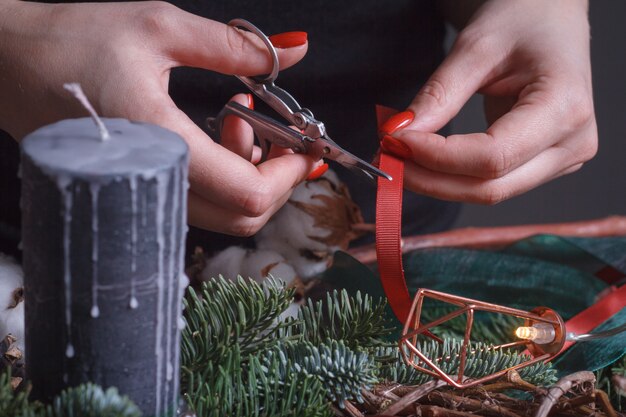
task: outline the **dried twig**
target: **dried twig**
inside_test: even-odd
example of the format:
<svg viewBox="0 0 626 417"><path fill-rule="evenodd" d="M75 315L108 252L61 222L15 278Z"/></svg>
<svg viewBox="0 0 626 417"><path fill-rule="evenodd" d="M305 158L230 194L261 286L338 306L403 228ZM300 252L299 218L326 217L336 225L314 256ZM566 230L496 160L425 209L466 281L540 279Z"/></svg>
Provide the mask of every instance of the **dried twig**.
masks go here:
<svg viewBox="0 0 626 417"><path fill-rule="evenodd" d="M597 389L594 391L595 395L595 401L598 406L610 417L617 417L618 415L616 411L611 404L610 400L606 392Z"/></svg>
<svg viewBox="0 0 626 417"><path fill-rule="evenodd" d="M345 415L338 407L333 404L331 404L330 407L332 412L335 417L345 417Z"/></svg>
<svg viewBox="0 0 626 417"><path fill-rule="evenodd" d="M356 223L351 225L353 231L366 232L371 233L375 232L375 228L376 228L375 224L371 223Z"/></svg>
<svg viewBox="0 0 626 417"><path fill-rule="evenodd" d="M437 406L433 405L423 405L418 408L421 412L421 415L425 417L474 417L477 416L473 413L455 410L452 410Z"/></svg>
<svg viewBox="0 0 626 417"><path fill-rule="evenodd" d="M446 385L445 381L439 380L434 380L426 383L416 388L382 411L386 414L390 415L394 415L398 413L418 400L432 391L436 389Z"/></svg>
<svg viewBox="0 0 626 417"><path fill-rule="evenodd" d="M463 411L468 411L479 412L484 415L511 417L519 417L519 415L498 404L494 401L481 401L474 399L457 395L450 392L435 391L430 393L428 396L428 401L448 408L452 404L454 409L460 409Z"/></svg>
<svg viewBox="0 0 626 417"><path fill-rule="evenodd" d="M542 389L533 384L530 383L524 380L516 370L509 370L506 375L506 380L511 383L515 385L515 387L521 390L528 391L533 391L542 390Z"/></svg>
<svg viewBox="0 0 626 417"><path fill-rule="evenodd" d="M352 403L346 400L343 404L345 412L351 417L363 417L363 413L356 408Z"/></svg>
<svg viewBox="0 0 626 417"><path fill-rule="evenodd" d="M361 394L364 400L364 406L369 412L374 413L378 413L379 410L383 409L388 406L391 402L391 400L387 399L368 390L362 389Z"/></svg>
<svg viewBox="0 0 626 417"><path fill-rule="evenodd" d="M560 398L562 396L573 388L585 383L595 383L595 376L592 372L586 371L580 371L567 376L561 379L553 386L549 389L547 393L535 415L535 417L546 417L552 408Z"/></svg>
<svg viewBox="0 0 626 417"><path fill-rule="evenodd" d="M543 394L545 394L545 390L542 388L527 382L522 378L516 370L511 370L500 380L494 383L476 387L467 392L499 392L512 389Z"/></svg>
<svg viewBox="0 0 626 417"><path fill-rule="evenodd" d="M539 234L551 234L563 236L593 237L626 235L626 216L611 216L603 219L579 222L501 227L483 228L467 228L432 234L404 238L402 248L403 254L417 249L437 247L468 247L475 248L502 247L531 236ZM372 244L349 250L351 255L363 263L372 263L376 261L375 248Z"/></svg>

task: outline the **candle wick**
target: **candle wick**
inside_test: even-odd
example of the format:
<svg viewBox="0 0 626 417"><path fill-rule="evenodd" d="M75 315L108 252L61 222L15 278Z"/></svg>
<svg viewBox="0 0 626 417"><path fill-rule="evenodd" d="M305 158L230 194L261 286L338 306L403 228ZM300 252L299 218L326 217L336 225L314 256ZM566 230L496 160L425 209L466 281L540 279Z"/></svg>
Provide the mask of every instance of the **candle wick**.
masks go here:
<svg viewBox="0 0 626 417"><path fill-rule="evenodd" d="M100 136L102 141L110 140L110 135L108 130L101 119L96 112L86 96L83 91L79 83L64 83L64 88L72 93L72 94L83 106L90 114L95 123L99 130Z"/></svg>

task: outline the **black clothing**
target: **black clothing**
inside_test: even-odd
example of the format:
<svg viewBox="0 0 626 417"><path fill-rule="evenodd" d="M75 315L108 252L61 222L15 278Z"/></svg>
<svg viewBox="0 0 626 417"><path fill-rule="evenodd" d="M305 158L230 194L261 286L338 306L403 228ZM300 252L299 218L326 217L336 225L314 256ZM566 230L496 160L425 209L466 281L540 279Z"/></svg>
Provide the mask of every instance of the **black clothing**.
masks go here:
<svg viewBox="0 0 626 417"><path fill-rule="evenodd" d="M302 106L311 109L317 118L325 123L329 135L343 147L365 160L371 160L378 147L375 111L375 103L402 110L406 107L424 82L443 58L444 24L434 1L400 0L384 2L374 0L340 1L327 0L300 2L292 0L264 1L187 0L171 2L186 11L222 22L240 17L251 21L268 35L295 30L307 31L310 48L303 60L279 75L277 84L293 94ZM181 68L173 70L170 84L170 93L178 106L201 126L207 116L216 114L234 93L248 91L235 77L222 75L199 69ZM460 206L406 192L405 197L403 234L409 235L439 231L451 227ZM374 222L375 186L362 177L339 166L332 166L347 184L354 199L363 210L366 221ZM15 169L16 155L6 156L6 142L0 146L2 168L1 179L2 207L0 211L0 235L5 222L15 225L16 207L6 207L5 202L15 205L15 184L7 185L7 178ZM192 228L189 235L190 246L218 247L240 242L242 240ZM271 111L256 99L255 109L272 115Z"/></svg>

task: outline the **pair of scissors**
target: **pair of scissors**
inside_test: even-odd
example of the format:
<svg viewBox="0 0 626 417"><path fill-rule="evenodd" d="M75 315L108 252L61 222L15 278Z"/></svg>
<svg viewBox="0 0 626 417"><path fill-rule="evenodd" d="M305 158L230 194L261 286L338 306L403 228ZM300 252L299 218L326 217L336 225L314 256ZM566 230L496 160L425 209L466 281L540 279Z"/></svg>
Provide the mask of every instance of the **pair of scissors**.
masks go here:
<svg viewBox="0 0 626 417"><path fill-rule="evenodd" d="M250 90L289 122L295 129L233 101L227 103L216 117L207 118L207 125L210 136L216 140L220 140L224 119L227 115L235 115L250 124L260 144L262 151L262 160L266 159L269 149L270 143L285 148L290 148L296 153L306 154L317 160L324 158L333 160L350 169L358 169L372 179L377 176L392 180L391 176L352 154L341 147L328 136L324 123L316 119L310 109L302 108L294 98L286 91L274 84L279 72L279 63L276 51L269 39L264 33L251 23L243 19L230 20L229 25L244 29L255 34L264 42L268 49L273 62L273 67L270 74L255 77L237 76Z"/></svg>

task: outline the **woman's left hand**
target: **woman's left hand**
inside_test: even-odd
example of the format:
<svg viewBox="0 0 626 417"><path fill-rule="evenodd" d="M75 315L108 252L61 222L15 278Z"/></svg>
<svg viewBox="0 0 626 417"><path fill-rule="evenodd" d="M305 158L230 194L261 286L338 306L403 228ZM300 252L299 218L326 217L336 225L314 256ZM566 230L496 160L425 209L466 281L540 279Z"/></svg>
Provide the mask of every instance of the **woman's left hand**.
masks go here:
<svg viewBox="0 0 626 417"><path fill-rule="evenodd" d="M597 152L597 130L593 106L589 49L589 28L587 16L587 2L582 0L526 0L522 1L488 1L480 7L459 35L448 57L434 73L414 99L407 111L395 116L383 126L382 148L406 159L405 187L416 192L448 200L493 204L524 192L562 175L576 171ZM433 134L451 120L476 91L484 95L485 112L489 126L485 132L444 136Z"/></svg>

